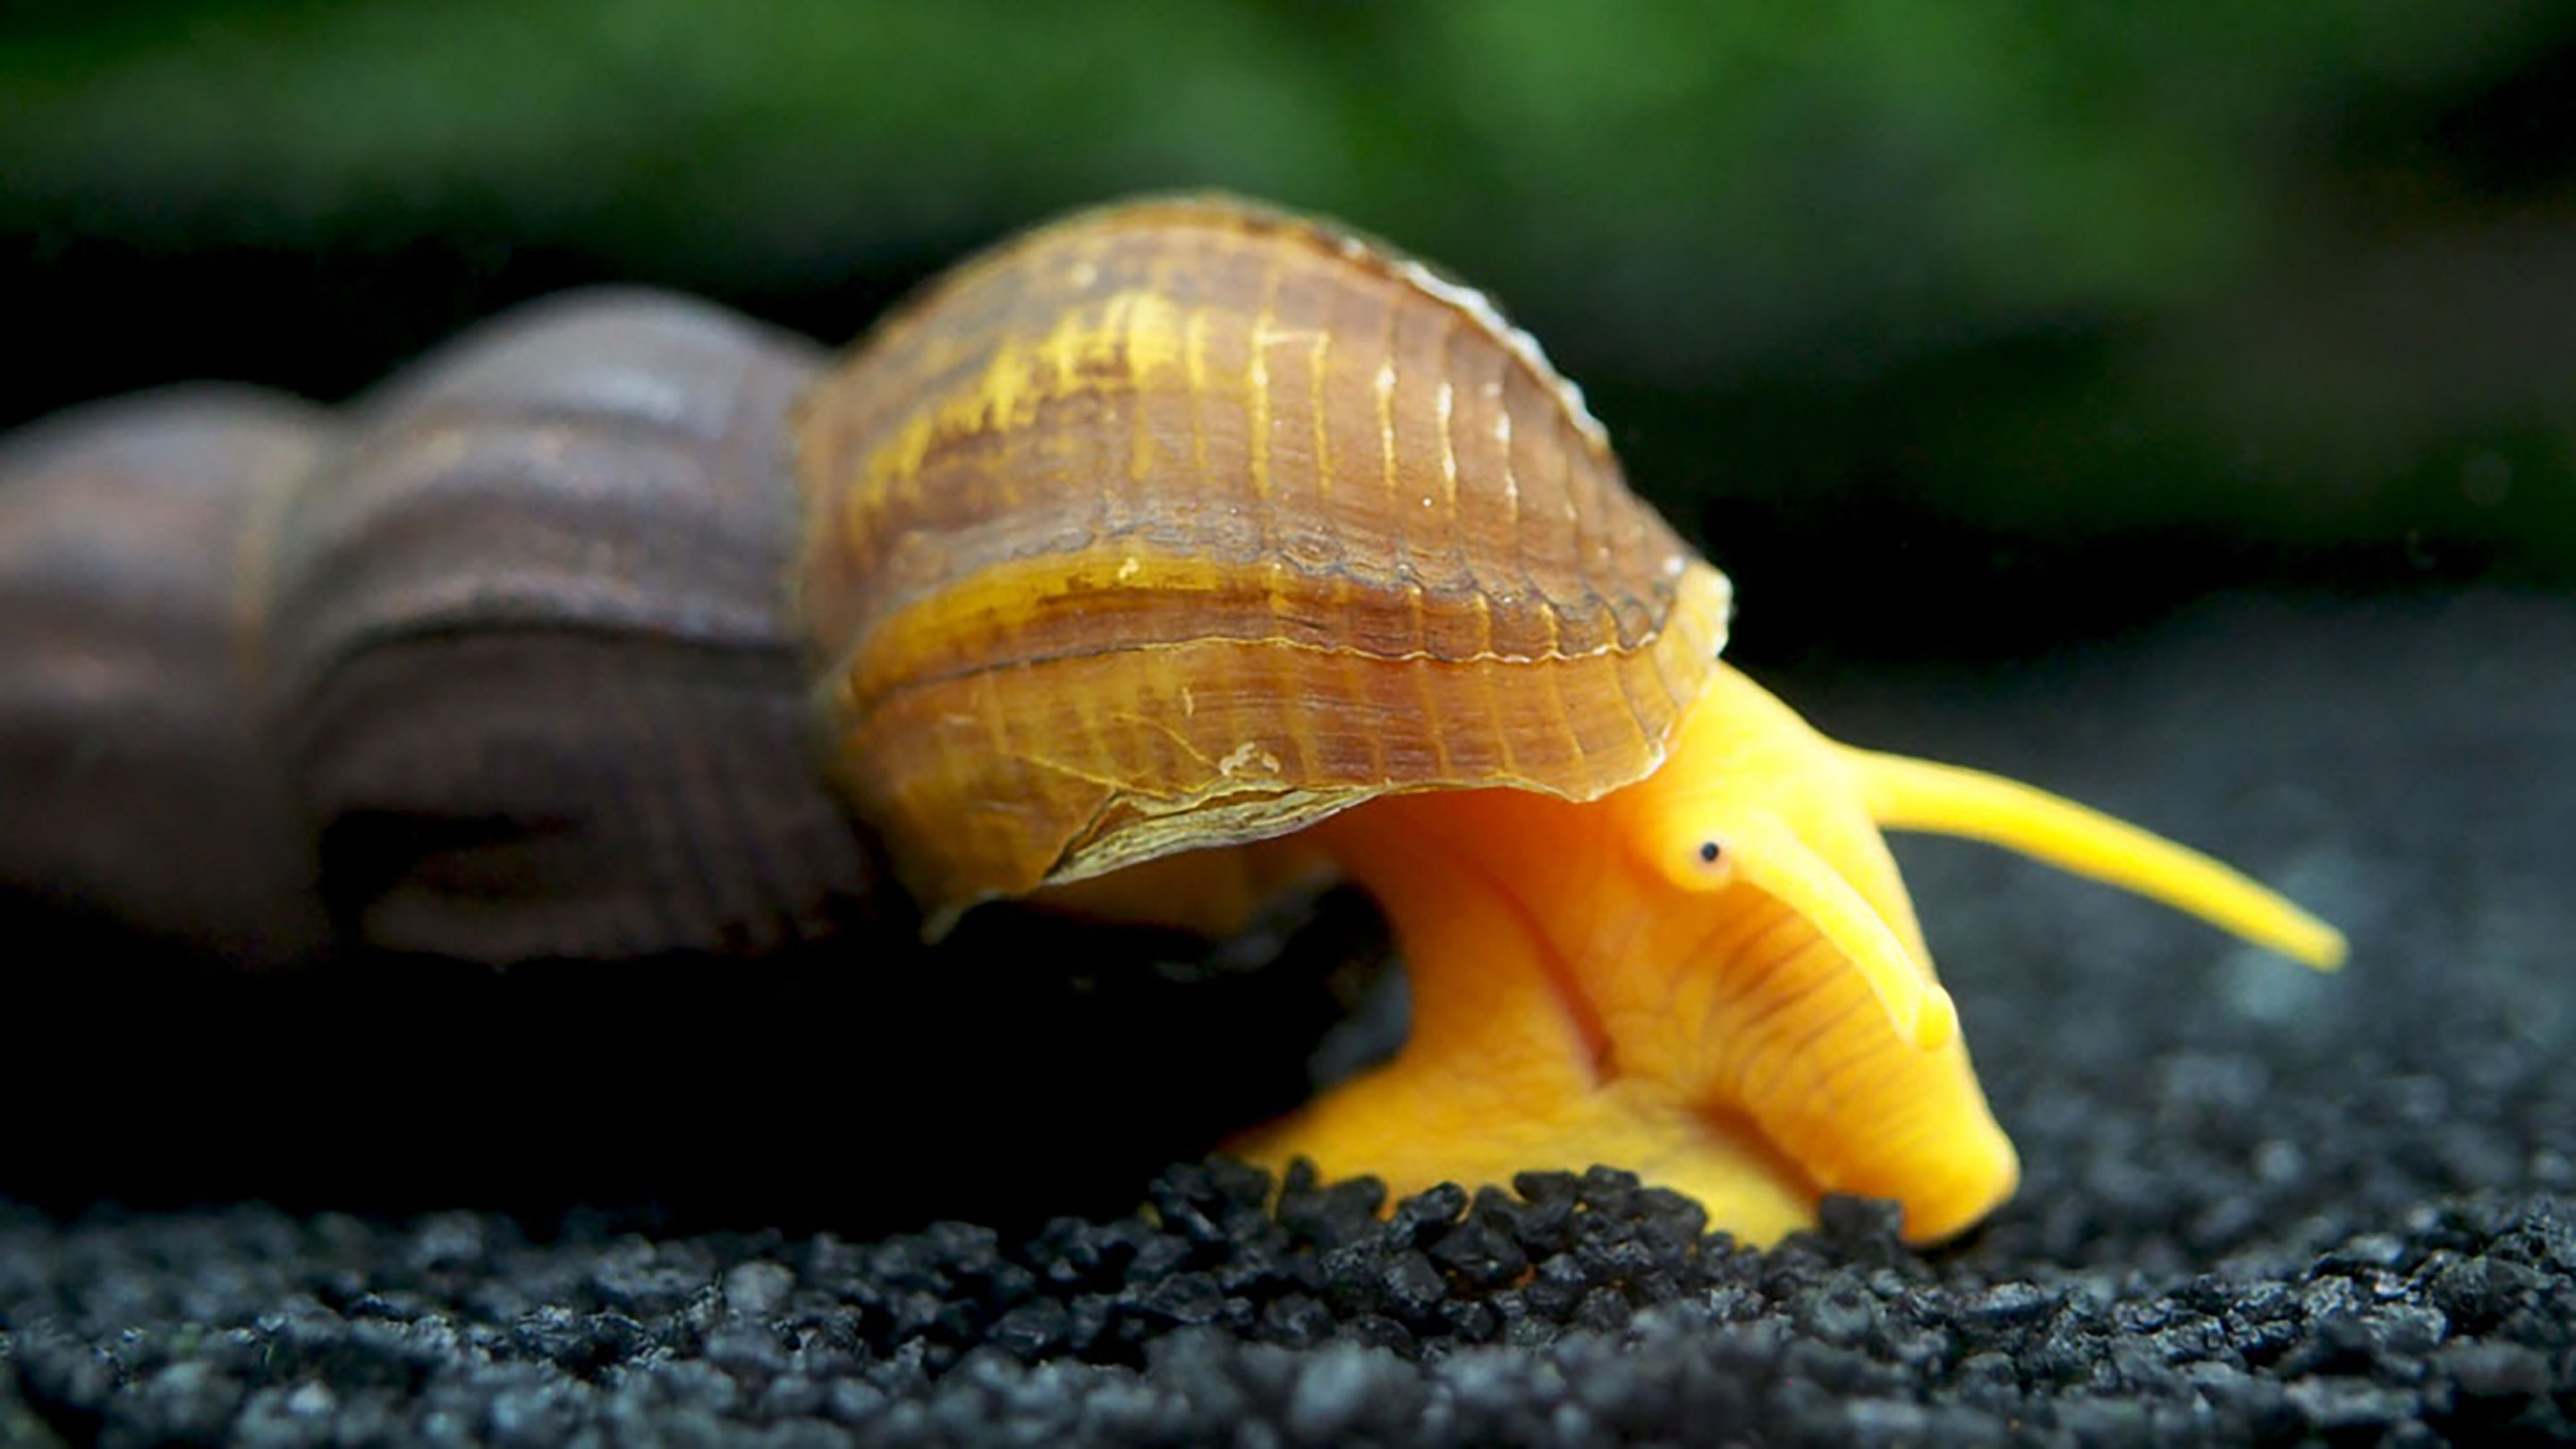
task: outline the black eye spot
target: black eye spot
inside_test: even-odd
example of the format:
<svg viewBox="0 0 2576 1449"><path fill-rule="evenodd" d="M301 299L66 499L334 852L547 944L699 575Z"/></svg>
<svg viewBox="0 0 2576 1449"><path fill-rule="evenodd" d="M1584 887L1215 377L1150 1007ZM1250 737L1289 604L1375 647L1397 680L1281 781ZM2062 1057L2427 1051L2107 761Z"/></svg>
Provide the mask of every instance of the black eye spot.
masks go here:
<svg viewBox="0 0 2576 1449"><path fill-rule="evenodd" d="M1722 851L1719 843L1712 840L1702 842L1698 848L1698 857L1703 864L1715 864L1720 859Z"/></svg>

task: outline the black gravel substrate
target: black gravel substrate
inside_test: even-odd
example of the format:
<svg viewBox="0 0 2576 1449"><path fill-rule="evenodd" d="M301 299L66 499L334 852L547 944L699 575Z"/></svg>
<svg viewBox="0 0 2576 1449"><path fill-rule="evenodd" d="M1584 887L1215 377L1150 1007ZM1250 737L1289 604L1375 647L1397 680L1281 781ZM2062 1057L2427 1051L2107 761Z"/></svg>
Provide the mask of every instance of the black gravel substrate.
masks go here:
<svg viewBox="0 0 2576 1449"><path fill-rule="evenodd" d="M2575 1046L2576 610L2563 601L2485 596L2389 603L2231 599L2130 639L2055 658L1892 670L1812 663L1781 682L1824 726L1848 738L2008 769L2223 851L2340 921L2357 946L2342 976L2314 977L2140 903L1961 845L1905 847L1907 868L1993 1097L2027 1164L2021 1196L1967 1240L1927 1254L1902 1248L1876 1205L1830 1203L1823 1230L1758 1253L1705 1233L1695 1207L1610 1172L1525 1177L1517 1193L1436 1191L1378 1218L1368 1185L1293 1183L1273 1211L1261 1177L1221 1163L1166 1170L1128 1213L1059 1201L1054 1158L1017 1177L1007 1136L897 1134L910 1156L871 1156L907 1105L767 1092L656 1060L583 1100L527 1103L561 1138L716 1097L760 1152L835 1165L883 1202L941 1202L925 1182L1005 1184L978 1221L879 1232L829 1208L761 1215L739 1201L537 1210L480 1178L453 1196L479 1209L402 1212L379 1172L335 1202L331 1161L367 1161L364 1143L304 1140L267 1117L188 1160L231 1191L273 1173L286 1208L83 1205L83 1161L59 1130L0 1167L24 1206L0 1205L0 1442L42 1444L1301 1444L2551 1442L2576 1438L2576 1079L2560 1066ZM207 1132L223 1115L127 1093L98 1108L105 1072L50 1078L14 1071L7 1104L17 1136L69 1122L86 1134L94 1180L136 1203L195 1196L134 1167L171 1147L164 1118ZM313 1061L242 1063L269 1090L369 1101L371 1078L424 1072L322 1042ZM1110 1064L1128 1113L1153 1116L1151 1069ZM694 1118L671 1151L696 1166L723 1161ZM1203 1083L1178 1073L1158 1090L1206 1111ZM28 1025L0 1028L18 1048L78 1024ZM1196 1043L1175 1059L1201 1074L1225 1054ZM972 1062L932 1090L972 1096Z"/></svg>

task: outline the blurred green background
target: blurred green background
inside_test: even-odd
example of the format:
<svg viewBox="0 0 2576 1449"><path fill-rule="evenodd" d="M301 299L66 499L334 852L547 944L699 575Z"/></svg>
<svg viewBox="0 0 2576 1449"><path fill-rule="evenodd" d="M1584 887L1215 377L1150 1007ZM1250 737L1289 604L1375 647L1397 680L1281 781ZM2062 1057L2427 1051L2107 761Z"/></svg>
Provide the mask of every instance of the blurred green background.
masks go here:
<svg viewBox="0 0 2576 1449"><path fill-rule="evenodd" d="M463 323L537 292L609 278L684 287L829 340L851 336L894 295L961 251L1055 210L1138 189L1219 185L1346 217L1493 291L1591 394L1637 479L1740 580L1743 641L1757 652L2018 649L2147 619L2206 589L2253 583L2374 591L2498 578L2562 588L2576 582L2576 6L2460 1L1725 5L704 3L700 0L373 0L328 4L48 3L0 10L0 289L18 376L0 413L10 423L89 396L206 375L344 397Z"/></svg>

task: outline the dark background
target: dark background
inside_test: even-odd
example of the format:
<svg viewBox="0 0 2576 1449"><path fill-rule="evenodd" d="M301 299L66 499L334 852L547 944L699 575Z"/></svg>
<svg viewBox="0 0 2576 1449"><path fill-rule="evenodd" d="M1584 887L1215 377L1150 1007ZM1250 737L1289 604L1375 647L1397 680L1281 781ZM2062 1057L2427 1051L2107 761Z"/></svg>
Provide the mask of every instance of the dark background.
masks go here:
<svg viewBox="0 0 2576 1449"><path fill-rule="evenodd" d="M1059 209L1135 190L1222 186L1345 217L1494 292L1591 394L1642 489L1695 530L1742 586L1742 647L1758 662L1816 647L1894 655L2037 647L2159 613L2211 587L2257 581L2377 591L2474 578L2576 583L2576 8L2517 3L1948 7L1624 7L1611 18L1560 5L701 5L682 0L80 5L12 5L0 44L0 303L21 368L0 422L159 381L225 376L342 398L469 320L566 284L611 279L685 288L836 343L957 253Z"/></svg>

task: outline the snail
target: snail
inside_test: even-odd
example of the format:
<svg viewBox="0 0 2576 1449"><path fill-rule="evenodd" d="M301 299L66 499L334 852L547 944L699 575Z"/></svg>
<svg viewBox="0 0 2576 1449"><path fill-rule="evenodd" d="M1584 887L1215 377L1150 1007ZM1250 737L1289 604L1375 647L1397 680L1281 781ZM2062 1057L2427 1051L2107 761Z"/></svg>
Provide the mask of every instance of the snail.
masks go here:
<svg viewBox="0 0 2576 1449"><path fill-rule="evenodd" d="M633 291L564 298L485 326L342 411L205 390L97 405L22 433L0 462L0 879L254 961L287 962L350 944L498 962L675 951L758 952L807 937L894 929L887 878L930 934L1000 896L1218 929L1284 881L1335 868L1379 900L1413 979L1412 1032L1396 1058L1232 1144L1254 1162L1379 1175L1396 1192L1606 1161L1683 1192L1752 1242L1807 1224L1828 1191L1896 1199L1910 1240L1954 1236L2010 1195L2019 1167L1982 1094L1882 830L1978 837L2150 895L2319 968L2344 956L2336 931L2222 864L2026 785L1830 742L1720 656L1733 607L1729 582L1633 492L1581 395L1484 297L1371 239L1252 203L1212 197L1121 202L1044 225L957 267L882 321L845 360L705 305Z"/></svg>

